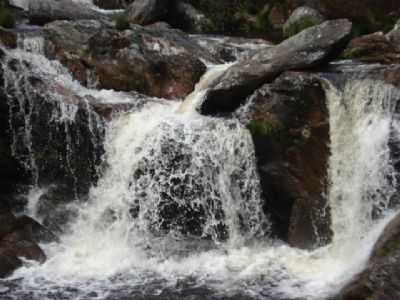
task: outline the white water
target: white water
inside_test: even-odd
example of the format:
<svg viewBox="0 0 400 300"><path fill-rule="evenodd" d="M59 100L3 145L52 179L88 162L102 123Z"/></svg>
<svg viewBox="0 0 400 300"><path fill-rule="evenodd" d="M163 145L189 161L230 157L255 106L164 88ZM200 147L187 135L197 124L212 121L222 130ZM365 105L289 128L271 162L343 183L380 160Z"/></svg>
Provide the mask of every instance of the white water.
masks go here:
<svg viewBox="0 0 400 300"><path fill-rule="evenodd" d="M269 298L292 298L323 299L335 293L356 273L364 267L374 243L391 216L387 208L394 191L395 179L390 160L389 146L390 132L398 128L393 112L391 99L398 98L399 92L391 86L375 81L350 81L342 92L332 89L328 92L331 130L330 187L329 191L334 237L332 244L312 252L298 250L260 236L269 230L268 221L262 216L259 185L255 167L254 150L249 132L236 120L210 118L198 115L194 109L201 99L207 85L199 84L194 95L189 96L183 105L173 102L150 103L139 110L124 114L112 121L107 129L106 160L108 166L97 186L92 188L89 202L80 207L80 215L59 244L44 245L49 260L43 265L28 265L15 273L13 279L22 278L20 289L15 297L33 292L37 299L50 299L57 291L68 296L68 288L73 287L79 291L77 299L84 299L87 291L96 291L98 299L108 298L112 291L151 286L149 294L158 294L160 286L152 281L161 281L163 286L176 287L181 280L191 280L225 294L244 293L256 299ZM175 218L163 217L168 203L174 203L171 211L189 211L201 220L197 234L210 239L204 242L195 236L186 237L179 232L186 227L185 218L177 218L183 222L167 223ZM69 77L59 64L49 62L41 56L17 51L11 55L34 58L39 72L56 75L56 83ZM80 94L108 98L103 100L120 102L124 95L110 91L99 92L85 89L70 79L63 83ZM210 82L224 67L219 67L206 74L201 83ZM30 210L35 211L35 204L31 203ZM374 221L373 215L382 216Z"/></svg>

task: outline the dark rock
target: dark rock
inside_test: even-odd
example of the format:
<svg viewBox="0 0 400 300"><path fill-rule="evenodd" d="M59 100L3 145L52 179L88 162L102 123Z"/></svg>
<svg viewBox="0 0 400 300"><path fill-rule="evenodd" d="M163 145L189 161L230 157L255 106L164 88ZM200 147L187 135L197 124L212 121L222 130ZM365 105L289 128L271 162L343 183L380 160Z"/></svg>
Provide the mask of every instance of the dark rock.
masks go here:
<svg viewBox="0 0 400 300"><path fill-rule="evenodd" d="M37 0L29 2L28 17L32 24L42 25L56 20L70 20L93 19L106 19L110 18L106 15L96 11L87 6L77 3L71 0Z"/></svg>
<svg viewBox="0 0 400 300"><path fill-rule="evenodd" d="M168 13L171 4L170 0L135 0L127 9L128 20L135 24L146 25L157 21L161 21Z"/></svg>
<svg viewBox="0 0 400 300"><path fill-rule="evenodd" d="M4 241L1 242L0 247L4 249L6 249L7 252L15 254L15 256L19 258L23 258L29 260L37 261L43 264L46 260L46 256L42 249L35 243L30 241L22 240L19 241L11 243Z"/></svg>
<svg viewBox="0 0 400 300"><path fill-rule="evenodd" d="M212 21L209 19L201 12L192 6L191 4L180 1L175 1L175 5L173 7L170 11L168 18L168 22L174 27L179 28L187 32L194 33L204 33L212 31L213 25Z"/></svg>
<svg viewBox="0 0 400 300"><path fill-rule="evenodd" d="M345 50L343 54L344 58L349 59L356 59L362 62L367 63L375 63L394 64L400 62L400 47L396 47L387 36L382 33L373 33L375 34L366 35L359 37L354 38L349 44Z"/></svg>
<svg viewBox="0 0 400 300"><path fill-rule="evenodd" d="M13 253L4 249L0 248L0 278L2 278L6 277L10 275L17 269L21 266L22 266L22 261Z"/></svg>
<svg viewBox="0 0 400 300"><path fill-rule="evenodd" d="M2 238L13 231L16 227L17 225L17 220L15 216L10 212L9 211L5 211L0 214L0 239Z"/></svg>
<svg viewBox="0 0 400 300"><path fill-rule="evenodd" d="M35 243L48 243L58 241L58 237L53 234L52 232L30 217L28 216L22 216L18 218L16 227L19 232L24 232L25 236L24 239Z"/></svg>
<svg viewBox="0 0 400 300"><path fill-rule="evenodd" d="M8 147L13 144L11 155L30 176L31 182L44 186L55 183L61 183L66 184L74 195L85 195L92 184L97 178L97 171L96 166L101 162L100 157L103 151L101 142L104 135L103 120L92 109L87 100L78 96L72 91L47 77L36 73L30 62L10 59L6 55L3 59L0 71L0 79L7 75L7 80L2 80L0 87L0 106L4 106L5 111L0 120L5 123L6 136L10 137ZM16 86L6 84L12 82L18 78L20 85ZM10 168L18 175L19 168L10 164ZM21 179L16 175L12 180L14 184ZM24 87L24 92L18 89ZM47 78L39 78L43 76ZM25 112L29 109L29 113Z"/></svg>
<svg viewBox="0 0 400 300"><path fill-rule="evenodd" d="M250 59L239 63L229 68L215 83L210 89L201 108L202 114L215 114L233 111L256 89L264 83L271 82L284 71L304 69L315 67L325 63L339 54L346 45L351 33L351 23L346 20L335 20L325 22L320 25L313 27L307 29L271 49L262 50Z"/></svg>
<svg viewBox="0 0 400 300"><path fill-rule="evenodd" d="M97 6L103 9L125 9L135 0L94 0L93 3Z"/></svg>
<svg viewBox="0 0 400 300"><path fill-rule="evenodd" d="M174 30L167 28L132 26L131 30L120 32L105 25L100 22L88 21L78 22L56 22L48 25L45 30L48 42L47 55L51 58L56 58L69 68L78 80L87 85L91 82L90 78L96 78L97 87L125 91L136 91L151 96L166 98L181 98L190 93L206 69L200 59L213 62L218 62L210 53L195 43L181 31Z"/></svg>
<svg viewBox="0 0 400 300"><path fill-rule="evenodd" d="M327 218L320 218L328 200L322 196L326 190L327 164L329 153L329 125L325 94L318 77L307 73L289 72L283 74L272 83L264 85L251 96L251 104L246 118L250 120L248 125L254 140L257 162L263 194L266 200L264 210L270 215L273 222L274 230L280 238L287 241L294 247L311 248L326 244L330 240L331 234L329 227L329 212L323 213ZM317 227L319 232L314 232Z"/></svg>
<svg viewBox="0 0 400 300"><path fill-rule="evenodd" d="M376 244L369 262L367 269L360 274L350 283L342 291L343 300L364 300L368 299L391 300L400 298L400 219L397 215L394 220L387 225L381 237Z"/></svg>

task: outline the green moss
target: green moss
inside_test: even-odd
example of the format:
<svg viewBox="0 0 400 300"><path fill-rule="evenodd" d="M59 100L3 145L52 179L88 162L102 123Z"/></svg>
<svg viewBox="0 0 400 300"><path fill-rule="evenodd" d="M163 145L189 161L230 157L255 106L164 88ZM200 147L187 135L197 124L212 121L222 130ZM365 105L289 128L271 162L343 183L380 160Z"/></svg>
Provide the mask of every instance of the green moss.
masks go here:
<svg viewBox="0 0 400 300"><path fill-rule="evenodd" d="M268 136L275 135L281 131L283 127L276 123L266 119L254 119L256 120L252 120L248 126L248 128L254 136L255 135L261 135Z"/></svg>
<svg viewBox="0 0 400 300"><path fill-rule="evenodd" d="M14 28L15 26L15 18L13 14L12 14L10 10L3 6L0 6L0 26L6 28Z"/></svg>
<svg viewBox="0 0 400 300"><path fill-rule="evenodd" d="M311 16L307 16L296 22L284 29L284 36L288 38L295 35L300 32L310 27L320 24L320 21L316 18Z"/></svg>
<svg viewBox="0 0 400 300"><path fill-rule="evenodd" d="M386 243L384 247L378 251L377 255L381 257L386 257L394 255L395 253L400 251L400 239L395 239L391 241L387 243Z"/></svg>
<svg viewBox="0 0 400 300"><path fill-rule="evenodd" d="M126 14L119 14L114 17L115 28L120 31L126 30L130 28L130 24L129 22Z"/></svg>

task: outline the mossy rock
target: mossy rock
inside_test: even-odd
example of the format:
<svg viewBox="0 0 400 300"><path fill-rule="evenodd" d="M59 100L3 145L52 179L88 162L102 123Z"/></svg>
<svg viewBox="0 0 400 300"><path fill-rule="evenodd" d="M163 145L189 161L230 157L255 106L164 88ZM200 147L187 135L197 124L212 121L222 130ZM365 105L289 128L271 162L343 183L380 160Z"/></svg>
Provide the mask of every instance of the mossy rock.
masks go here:
<svg viewBox="0 0 400 300"><path fill-rule="evenodd" d="M253 135L270 136L274 136L278 134L282 131L283 128L282 125L276 122L266 119L254 119L249 123L248 128L252 134Z"/></svg>

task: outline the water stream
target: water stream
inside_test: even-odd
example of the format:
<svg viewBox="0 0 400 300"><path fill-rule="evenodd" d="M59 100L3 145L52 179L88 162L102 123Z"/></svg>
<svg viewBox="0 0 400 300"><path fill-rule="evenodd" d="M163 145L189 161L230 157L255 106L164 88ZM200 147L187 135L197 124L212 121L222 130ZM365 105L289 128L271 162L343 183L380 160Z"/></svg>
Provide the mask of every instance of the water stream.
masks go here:
<svg viewBox="0 0 400 300"><path fill-rule="evenodd" d="M216 79L227 66L210 67L194 91L183 103L166 101L150 102L115 118L106 126L105 157L106 166L97 185L92 187L88 202L76 204L79 214L58 243L42 245L49 259L42 266L29 261L11 277L0 282L9 288L1 295L2 299L203 299L325 299L333 295L355 274L363 269L374 243L394 212L389 208L395 191L396 175L391 161L389 143L400 127L394 111L394 99L399 99L400 93L394 87L377 81L367 80L350 80L342 91L332 87L327 91L330 116L331 154L329 165L329 201L331 208L334 237L331 245L312 251L299 250L269 238L270 224L263 211L253 143L249 132L239 120L199 116L195 108L200 103L209 83ZM80 95L90 95L109 102L133 102L137 100L126 94L112 91L95 91L80 86L59 63L49 61L40 54L40 48L26 42L24 50L10 51L9 56L34 62L37 72L52 77L54 81L69 87ZM39 190L34 190L28 209L35 214Z"/></svg>

